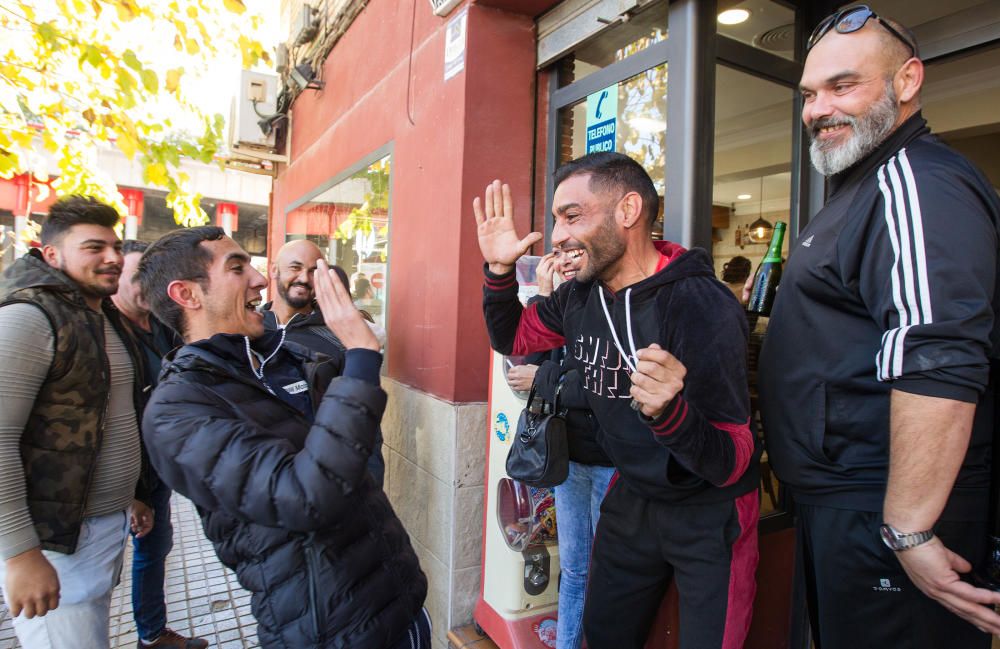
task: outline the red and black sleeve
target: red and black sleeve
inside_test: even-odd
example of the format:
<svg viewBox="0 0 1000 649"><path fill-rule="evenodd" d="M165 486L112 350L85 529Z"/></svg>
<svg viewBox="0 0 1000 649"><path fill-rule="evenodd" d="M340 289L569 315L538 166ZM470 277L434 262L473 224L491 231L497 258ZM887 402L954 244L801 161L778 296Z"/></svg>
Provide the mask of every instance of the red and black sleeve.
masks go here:
<svg viewBox="0 0 1000 649"><path fill-rule="evenodd" d="M668 348L685 366L687 371L684 388L655 420L640 416L659 443L669 448L676 459L688 470L719 487L734 484L743 476L756 452L756 441L749 425L750 411L747 378L747 328L745 316L733 295L712 279L698 279L679 284L670 303L670 312L685 315L681 318L675 317L668 336Z"/></svg>
<svg viewBox="0 0 1000 649"><path fill-rule="evenodd" d="M518 286L515 271L502 275L490 273L488 266L484 266L485 277L483 309L492 348L505 355L522 355L557 348L564 344L562 317L569 283L565 283L550 296L533 302L528 308L523 307L518 299Z"/></svg>

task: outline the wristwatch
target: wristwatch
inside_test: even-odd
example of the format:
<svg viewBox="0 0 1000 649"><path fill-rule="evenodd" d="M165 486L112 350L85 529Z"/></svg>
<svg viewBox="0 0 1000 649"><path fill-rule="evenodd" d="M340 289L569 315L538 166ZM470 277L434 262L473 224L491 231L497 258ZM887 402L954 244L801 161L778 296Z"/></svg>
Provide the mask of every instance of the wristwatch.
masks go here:
<svg viewBox="0 0 1000 649"><path fill-rule="evenodd" d="M880 525L881 538L887 547L894 551L901 551L913 548L929 541L935 536L933 530L909 533L902 533L887 524Z"/></svg>

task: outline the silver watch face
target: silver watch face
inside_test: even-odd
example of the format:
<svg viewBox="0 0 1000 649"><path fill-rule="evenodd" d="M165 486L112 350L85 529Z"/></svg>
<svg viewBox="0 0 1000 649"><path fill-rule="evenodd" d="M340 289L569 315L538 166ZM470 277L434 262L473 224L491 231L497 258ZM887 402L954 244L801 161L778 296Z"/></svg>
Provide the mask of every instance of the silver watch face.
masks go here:
<svg viewBox="0 0 1000 649"><path fill-rule="evenodd" d="M934 535L932 530L910 533L900 533L887 524L880 525L880 534L885 544L892 550L897 551L909 549L920 545L932 539Z"/></svg>
<svg viewBox="0 0 1000 649"><path fill-rule="evenodd" d="M898 541L893 529L887 525L885 524L880 526L880 534L884 543L892 550L899 550Z"/></svg>

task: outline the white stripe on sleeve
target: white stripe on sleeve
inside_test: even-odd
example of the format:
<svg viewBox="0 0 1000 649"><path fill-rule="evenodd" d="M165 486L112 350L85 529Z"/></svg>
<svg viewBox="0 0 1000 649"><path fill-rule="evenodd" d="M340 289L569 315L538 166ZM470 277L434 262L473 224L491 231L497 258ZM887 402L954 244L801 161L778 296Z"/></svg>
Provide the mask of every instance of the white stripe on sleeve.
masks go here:
<svg viewBox="0 0 1000 649"><path fill-rule="evenodd" d="M933 322L926 265L926 255L921 212L916 183L904 149L884 164L877 172L878 183L884 199L884 216L894 254L894 260L890 273L894 302L899 320L898 327L884 332L882 346L876 357L877 378L882 381L898 378L903 372L903 360L906 335L910 327Z"/></svg>

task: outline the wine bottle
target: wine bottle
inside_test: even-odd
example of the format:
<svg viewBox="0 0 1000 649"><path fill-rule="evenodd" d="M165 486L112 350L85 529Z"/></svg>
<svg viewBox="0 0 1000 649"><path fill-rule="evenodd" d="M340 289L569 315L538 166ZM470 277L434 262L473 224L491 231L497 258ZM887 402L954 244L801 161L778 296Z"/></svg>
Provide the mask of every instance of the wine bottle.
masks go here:
<svg viewBox="0 0 1000 649"><path fill-rule="evenodd" d="M766 255L757 269L749 302L747 306L748 311L764 316L769 316L771 311L782 272L782 246L786 227L785 223L780 221L775 224L771 240Z"/></svg>

